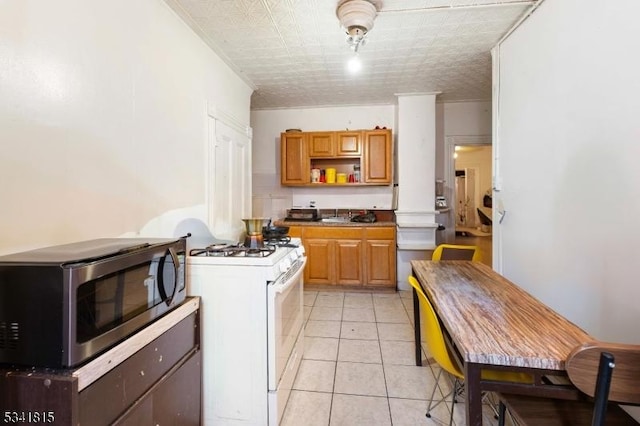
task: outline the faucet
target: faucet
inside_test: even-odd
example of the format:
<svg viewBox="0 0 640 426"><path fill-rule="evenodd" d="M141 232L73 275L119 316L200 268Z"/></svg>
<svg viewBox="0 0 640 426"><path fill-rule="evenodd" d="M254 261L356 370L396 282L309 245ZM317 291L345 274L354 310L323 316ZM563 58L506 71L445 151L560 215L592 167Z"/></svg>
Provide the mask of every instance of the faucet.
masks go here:
<svg viewBox="0 0 640 426"><path fill-rule="evenodd" d="M338 217L338 208L335 208L335 212L334 217Z"/></svg>

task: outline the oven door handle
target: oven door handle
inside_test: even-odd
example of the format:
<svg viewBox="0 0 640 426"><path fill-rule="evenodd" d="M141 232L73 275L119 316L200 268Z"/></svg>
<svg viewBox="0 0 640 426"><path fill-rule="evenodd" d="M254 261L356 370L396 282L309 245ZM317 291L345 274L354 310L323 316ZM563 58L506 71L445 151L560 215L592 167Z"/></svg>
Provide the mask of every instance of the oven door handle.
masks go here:
<svg viewBox="0 0 640 426"><path fill-rule="evenodd" d="M299 281L300 276L303 272L306 261L306 257L304 257L299 260L296 263L292 268L297 268L293 274L288 278L284 280L281 284L275 284L273 289L275 293L281 294L287 291L291 287L295 285Z"/></svg>

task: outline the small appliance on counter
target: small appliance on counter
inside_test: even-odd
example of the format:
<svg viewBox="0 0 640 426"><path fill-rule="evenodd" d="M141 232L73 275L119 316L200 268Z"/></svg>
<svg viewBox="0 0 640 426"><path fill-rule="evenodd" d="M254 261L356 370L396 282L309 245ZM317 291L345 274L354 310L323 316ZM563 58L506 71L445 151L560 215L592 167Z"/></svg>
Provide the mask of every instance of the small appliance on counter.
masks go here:
<svg viewBox="0 0 640 426"><path fill-rule="evenodd" d="M284 221L299 221L308 222L319 221L321 218L318 213L318 209L314 208L296 208L287 210L287 215Z"/></svg>
<svg viewBox="0 0 640 426"><path fill-rule="evenodd" d="M185 273L186 237L176 239L109 238L92 240L44 248L0 257L0 363L53 368L73 367L91 359L157 319L183 302L186 296Z"/></svg>

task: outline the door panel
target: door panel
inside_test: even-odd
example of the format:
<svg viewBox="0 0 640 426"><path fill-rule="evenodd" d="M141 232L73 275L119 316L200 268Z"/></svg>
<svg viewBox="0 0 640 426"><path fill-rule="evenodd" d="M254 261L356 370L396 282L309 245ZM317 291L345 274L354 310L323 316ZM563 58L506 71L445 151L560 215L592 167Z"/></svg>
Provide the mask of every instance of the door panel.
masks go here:
<svg viewBox="0 0 640 426"><path fill-rule="evenodd" d="M305 250L307 254L306 278L306 282L310 284L335 284L334 277L334 272L332 268L335 250L335 245L333 241L322 239L307 239L305 245Z"/></svg>
<svg viewBox="0 0 640 426"><path fill-rule="evenodd" d="M338 240L336 243L336 256L337 261L336 266L336 283L341 284L360 285L363 283L362 274L362 240Z"/></svg>

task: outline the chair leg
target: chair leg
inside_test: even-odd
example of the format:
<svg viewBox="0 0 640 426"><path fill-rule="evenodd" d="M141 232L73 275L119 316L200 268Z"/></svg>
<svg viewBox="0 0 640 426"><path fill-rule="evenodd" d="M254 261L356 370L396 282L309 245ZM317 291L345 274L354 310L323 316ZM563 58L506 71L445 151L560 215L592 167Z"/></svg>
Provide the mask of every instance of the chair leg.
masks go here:
<svg viewBox="0 0 640 426"><path fill-rule="evenodd" d="M457 389L460 385L461 387L461 382L456 378L454 382L454 389L452 393L452 400L450 412L450 417L449 426L452 426L453 421L453 417L454 405L456 401L455 399L458 389Z"/></svg>
<svg viewBox="0 0 640 426"><path fill-rule="evenodd" d="M444 370L440 369L440 370L436 378L436 382L429 400L427 411L425 415L427 418L431 418L431 411L440 404L445 401L448 396L452 394L455 399L455 392L456 390L455 385L455 381L453 390L437 402L434 405L433 400L436 390L439 386L440 380ZM457 378L456 381L457 383Z"/></svg>
<svg viewBox="0 0 640 426"><path fill-rule="evenodd" d="M504 401L500 400L499 405L498 422L498 426L504 426L505 424L505 417L506 407L503 402Z"/></svg>
<svg viewBox="0 0 640 426"><path fill-rule="evenodd" d="M496 420L499 419L499 408L498 410L499 403L494 401L494 397L495 395L491 392L483 392L482 399L483 403L484 403L488 404L490 408L493 412L494 413L494 417Z"/></svg>

